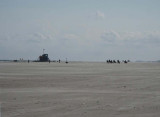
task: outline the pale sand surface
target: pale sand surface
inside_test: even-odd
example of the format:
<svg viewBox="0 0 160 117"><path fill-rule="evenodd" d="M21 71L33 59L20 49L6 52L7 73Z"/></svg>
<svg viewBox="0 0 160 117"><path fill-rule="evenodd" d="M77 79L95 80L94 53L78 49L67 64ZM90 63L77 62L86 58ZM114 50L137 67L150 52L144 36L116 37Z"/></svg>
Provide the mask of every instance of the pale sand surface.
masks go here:
<svg viewBox="0 0 160 117"><path fill-rule="evenodd" d="M1 117L160 117L160 63L140 63L118 64L95 63L79 62L75 62L67 64L63 63L5 63L0 62L0 97Z"/></svg>

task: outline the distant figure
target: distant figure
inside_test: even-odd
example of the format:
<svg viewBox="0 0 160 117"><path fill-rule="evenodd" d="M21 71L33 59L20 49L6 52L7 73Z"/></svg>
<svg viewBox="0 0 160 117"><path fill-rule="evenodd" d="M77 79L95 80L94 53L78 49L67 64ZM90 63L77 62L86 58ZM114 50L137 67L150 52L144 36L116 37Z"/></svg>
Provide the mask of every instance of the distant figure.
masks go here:
<svg viewBox="0 0 160 117"><path fill-rule="evenodd" d="M61 62L59 58L59 64Z"/></svg>
<svg viewBox="0 0 160 117"><path fill-rule="evenodd" d="M66 57L66 62L64 63L68 64L67 58Z"/></svg>
<svg viewBox="0 0 160 117"><path fill-rule="evenodd" d="M30 61L31 60L28 60L28 64Z"/></svg>
<svg viewBox="0 0 160 117"><path fill-rule="evenodd" d="M50 59L49 62L50 64Z"/></svg>
<svg viewBox="0 0 160 117"><path fill-rule="evenodd" d="M110 59L110 63L113 63L112 59L111 61Z"/></svg>
<svg viewBox="0 0 160 117"><path fill-rule="evenodd" d="M124 63L127 63L126 59L125 61L124 59Z"/></svg>
<svg viewBox="0 0 160 117"><path fill-rule="evenodd" d="M108 59L107 61L106 59L106 63L109 63Z"/></svg>
<svg viewBox="0 0 160 117"><path fill-rule="evenodd" d="M116 63L115 59L114 61L113 59L113 63Z"/></svg>
<svg viewBox="0 0 160 117"><path fill-rule="evenodd" d="M117 63L120 64L120 62L121 61L117 60Z"/></svg>

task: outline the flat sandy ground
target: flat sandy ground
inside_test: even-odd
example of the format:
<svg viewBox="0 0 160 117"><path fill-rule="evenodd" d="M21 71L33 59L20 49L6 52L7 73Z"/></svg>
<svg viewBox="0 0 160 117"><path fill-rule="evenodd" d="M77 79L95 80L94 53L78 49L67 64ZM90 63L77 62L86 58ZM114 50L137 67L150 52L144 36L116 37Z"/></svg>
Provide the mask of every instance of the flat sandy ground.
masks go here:
<svg viewBox="0 0 160 117"><path fill-rule="evenodd" d="M160 117L160 63L139 63L117 64L96 63L78 62L72 62L68 64L62 63L4 63L0 62L0 107L1 117Z"/></svg>

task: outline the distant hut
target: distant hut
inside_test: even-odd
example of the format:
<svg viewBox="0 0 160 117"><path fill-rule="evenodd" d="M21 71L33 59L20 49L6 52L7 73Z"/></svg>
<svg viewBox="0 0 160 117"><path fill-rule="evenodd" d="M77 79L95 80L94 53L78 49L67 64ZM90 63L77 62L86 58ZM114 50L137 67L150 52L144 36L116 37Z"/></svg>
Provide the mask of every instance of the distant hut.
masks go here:
<svg viewBox="0 0 160 117"><path fill-rule="evenodd" d="M48 54L44 54L41 56L39 56L39 61L42 62L48 62L49 61Z"/></svg>

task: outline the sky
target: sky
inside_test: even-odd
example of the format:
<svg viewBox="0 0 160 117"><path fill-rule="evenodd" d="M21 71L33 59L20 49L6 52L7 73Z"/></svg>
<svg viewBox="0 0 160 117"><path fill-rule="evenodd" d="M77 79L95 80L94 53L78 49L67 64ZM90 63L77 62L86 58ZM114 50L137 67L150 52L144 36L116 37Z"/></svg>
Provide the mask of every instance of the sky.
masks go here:
<svg viewBox="0 0 160 117"><path fill-rule="evenodd" d="M49 58L52 60L59 60L57 59L65 60L66 58L70 61L106 61L107 59L124 60L132 60L130 61L142 60L149 61L160 60L160 0L0 0L0 60L5 59L18 59L22 58L26 60L36 60L39 56L43 54L43 48L45 53L49 54Z"/></svg>

